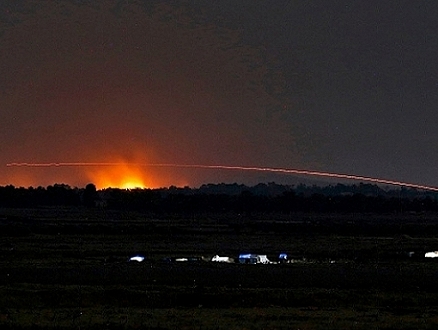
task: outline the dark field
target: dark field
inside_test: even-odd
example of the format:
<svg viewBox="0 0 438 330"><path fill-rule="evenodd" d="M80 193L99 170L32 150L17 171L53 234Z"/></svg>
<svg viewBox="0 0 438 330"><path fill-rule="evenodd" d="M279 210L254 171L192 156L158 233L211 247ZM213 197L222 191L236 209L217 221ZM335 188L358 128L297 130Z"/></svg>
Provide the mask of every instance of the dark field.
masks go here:
<svg viewBox="0 0 438 330"><path fill-rule="evenodd" d="M394 214L390 215L350 214L331 215L315 214L267 215L210 215L154 217L146 214L100 210L54 208L50 209L0 209L0 258L0 325L2 329L15 328L43 329L48 328L115 329L398 329L433 329L438 327L438 261L423 259L424 252L438 250L438 216L434 214ZM268 254L268 259L275 260L279 252L288 252L295 262L290 264L256 265L222 264L208 262L188 263L168 263L161 260L166 257L203 256L208 258L216 255L235 257L241 252ZM127 262L128 257L137 253L145 255L146 261L139 263Z"/></svg>

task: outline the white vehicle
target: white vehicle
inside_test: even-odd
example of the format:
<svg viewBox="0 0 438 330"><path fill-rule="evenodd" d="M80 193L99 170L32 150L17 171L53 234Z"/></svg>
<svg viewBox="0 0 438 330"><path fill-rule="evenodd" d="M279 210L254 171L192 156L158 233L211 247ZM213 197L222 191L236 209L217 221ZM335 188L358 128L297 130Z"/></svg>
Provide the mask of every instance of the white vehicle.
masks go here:
<svg viewBox="0 0 438 330"><path fill-rule="evenodd" d="M234 261L234 259L229 257L221 257L218 255L216 255L212 257L211 261L214 262L231 263L235 262Z"/></svg>
<svg viewBox="0 0 438 330"><path fill-rule="evenodd" d="M268 264L272 263L267 257L267 255L249 254L240 254L239 257L239 263L246 264Z"/></svg>
<svg viewBox="0 0 438 330"><path fill-rule="evenodd" d="M258 263L265 264L269 264L272 262L270 261L269 260L266 255L258 255L257 259L258 261Z"/></svg>

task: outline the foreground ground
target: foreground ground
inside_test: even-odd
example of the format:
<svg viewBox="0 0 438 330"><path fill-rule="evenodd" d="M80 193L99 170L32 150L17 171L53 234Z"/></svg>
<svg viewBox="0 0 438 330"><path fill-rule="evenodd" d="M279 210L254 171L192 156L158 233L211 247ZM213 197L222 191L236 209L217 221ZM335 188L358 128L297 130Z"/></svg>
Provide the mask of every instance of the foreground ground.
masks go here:
<svg viewBox="0 0 438 330"><path fill-rule="evenodd" d="M431 329L438 327L438 263L422 258L424 252L438 250L438 241L434 235L438 222L436 215L302 215L214 216L153 216L126 212L111 212L103 210L61 209L16 210L3 208L0 212L1 223L0 296L0 325L2 329L21 328L153 329ZM162 258L172 256L199 256L210 257L216 254L236 256L241 252L262 253L273 259L281 252L288 252L296 261L291 264L254 265L200 263L165 263ZM136 253L145 254L146 262L129 264L126 259Z"/></svg>

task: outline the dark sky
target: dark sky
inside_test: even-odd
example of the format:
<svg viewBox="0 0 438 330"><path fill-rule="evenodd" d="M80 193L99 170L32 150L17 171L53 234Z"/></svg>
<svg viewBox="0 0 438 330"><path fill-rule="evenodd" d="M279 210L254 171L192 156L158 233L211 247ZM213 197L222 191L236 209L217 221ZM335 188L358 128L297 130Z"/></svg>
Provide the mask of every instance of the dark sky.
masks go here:
<svg viewBox="0 0 438 330"><path fill-rule="evenodd" d="M3 0L0 4L0 160L0 185L36 186L63 182L78 187L92 181L98 186L122 186L130 180L149 187L176 185L196 186L208 182L288 181L288 177L250 176L242 172L136 167L127 163L160 163L259 166L308 169L340 173L347 173L438 186L438 111L438 5L437 1L332 1L328 0L292 1L223 0L219 1L88 1L84 0L36 1ZM126 166L108 167L6 168L9 162L124 162Z"/></svg>

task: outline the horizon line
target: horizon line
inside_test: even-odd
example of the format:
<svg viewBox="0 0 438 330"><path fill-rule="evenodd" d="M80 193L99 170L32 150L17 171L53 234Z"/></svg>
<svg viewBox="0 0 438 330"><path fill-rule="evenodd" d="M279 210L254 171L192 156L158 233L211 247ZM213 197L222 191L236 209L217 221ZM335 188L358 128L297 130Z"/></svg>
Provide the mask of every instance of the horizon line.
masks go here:
<svg viewBox="0 0 438 330"><path fill-rule="evenodd" d="M338 173L301 169L282 168L268 167L248 166L220 165L190 164L156 163L129 163L117 162L113 163L107 162L61 162L39 163L14 162L6 164L6 167L85 167L90 166L94 167L103 166L127 166L158 167L190 168L207 169L245 171L252 171L276 173L287 174L296 174L300 175L333 178L344 179L358 181L363 181L418 189L438 192L438 187L380 178L371 177L359 175Z"/></svg>

